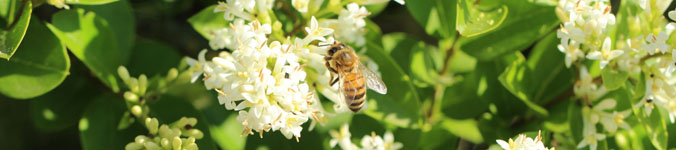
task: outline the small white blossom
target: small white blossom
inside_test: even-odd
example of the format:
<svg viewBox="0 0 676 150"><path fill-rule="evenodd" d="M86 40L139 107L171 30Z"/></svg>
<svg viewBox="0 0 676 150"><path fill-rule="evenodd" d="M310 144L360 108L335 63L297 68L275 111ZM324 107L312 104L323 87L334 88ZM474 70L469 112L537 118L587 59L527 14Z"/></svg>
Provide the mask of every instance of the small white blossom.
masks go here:
<svg viewBox="0 0 676 150"><path fill-rule="evenodd" d="M337 145L343 150L355 150L359 149L356 145L351 142L351 134L349 131L349 126L348 124L344 124L338 131L333 130L329 131L330 134L332 138L330 142L331 147L335 147Z"/></svg>
<svg viewBox="0 0 676 150"><path fill-rule="evenodd" d="M611 41L609 37L606 37L606 38L603 43L603 45L601 51L595 51L588 54L587 57L589 59L596 60L600 60L600 68L603 69L610 61L611 60L623 54L625 52L621 50L611 50Z"/></svg>
<svg viewBox="0 0 676 150"><path fill-rule="evenodd" d="M346 6L346 9L342 9L337 19L326 19L321 22L319 26L325 26L334 29L335 33L334 37L338 40L349 43L355 43L355 45L360 46L365 44L365 39L363 29L366 24L364 18L371 14L369 13L365 7L361 6L361 7L356 3L351 3Z"/></svg>
<svg viewBox="0 0 676 150"><path fill-rule="evenodd" d="M605 88L605 86L598 86L597 84L593 83L593 78L588 72L586 68L587 67L581 66L579 70L579 76L580 80L577 81L573 87L575 95L578 97L585 99L589 101L593 101L597 99L603 95L607 92Z"/></svg>
<svg viewBox="0 0 676 150"><path fill-rule="evenodd" d="M515 140L514 140L510 138L507 143L507 141L501 140L499 139L495 141L500 145L502 149L507 150L547 150L549 149L545 147L543 143L542 138L540 135L541 132L538 132L538 136L535 139L528 137L524 134L519 134Z"/></svg>
<svg viewBox="0 0 676 150"><path fill-rule="evenodd" d="M573 62L577 61L580 58L584 58L584 52L582 52L579 48L579 43L574 42L576 41L572 41L568 42L567 40L569 40L567 38L563 38L561 44L560 43L557 47L560 51L566 55L565 60L565 64L567 68L570 68Z"/></svg>
<svg viewBox="0 0 676 150"><path fill-rule="evenodd" d="M291 3L293 7L297 10L302 13L307 13L308 9L308 6L310 1L308 0L292 0Z"/></svg>
<svg viewBox="0 0 676 150"><path fill-rule="evenodd" d="M651 33L645 38L648 43L641 46L641 50L645 50L651 55L652 55L658 52L664 53L668 51L670 48L670 46L666 44L666 42L667 38L668 40L669 34L665 32L661 32L656 36Z"/></svg>

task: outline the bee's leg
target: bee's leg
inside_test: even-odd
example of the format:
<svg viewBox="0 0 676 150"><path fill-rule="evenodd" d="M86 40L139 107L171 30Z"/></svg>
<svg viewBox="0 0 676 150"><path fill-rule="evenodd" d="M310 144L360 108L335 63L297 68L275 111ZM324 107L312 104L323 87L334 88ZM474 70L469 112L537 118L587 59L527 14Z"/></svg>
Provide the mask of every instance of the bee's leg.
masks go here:
<svg viewBox="0 0 676 150"><path fill-rule="evenodd" d="M339 76L334 79L336 80L333 80L330 84L330 86L332 86L336 83L338 82L340 77Z"/></svg>

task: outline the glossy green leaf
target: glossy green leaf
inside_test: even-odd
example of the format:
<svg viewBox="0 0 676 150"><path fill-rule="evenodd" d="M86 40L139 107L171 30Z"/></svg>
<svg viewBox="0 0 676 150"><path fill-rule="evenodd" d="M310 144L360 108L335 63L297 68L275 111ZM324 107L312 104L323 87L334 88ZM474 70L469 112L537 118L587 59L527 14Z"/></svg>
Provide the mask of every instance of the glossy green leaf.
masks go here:
<svg viewBox="0 0 676 150"><path fill-rule="evenodd" d="M385 123L392 125L404 127L412 127L419 126L419 102L417 93L410 81L410 77L405 73L389 55L385 54L383 48L371 42L367 43L368 49L366 53L369 57L379 65L379 70L382 79L388 88L388 93L384 95L379 94L369 90L367 93L368 107L365 114Z"/></svg>
<svg viewBox="0 0 676 150"><path fill-rule="evenodd" d="M83 5L78 7L83 9L89 12L90 11L95 13L99 17L106 21L110 25L108 25L116 38L117 46L119 53L120 62L126 65L132 52L132 47L136 37L135 32L135 17L131 6L127 0L110 0L112 2L101 5Z"/></svg>
<svg viewBox="0 0 676 150"><path fill-rule="evenodd" d="M218 5L213 5L206 8L205 8L198 13L194 15L187 20L192 26L195 30L208 40L211 40L213 37L213 32L216 30L228 27L228 22L223 18L225 13L221 12L216 13L215 14L214 9Z"/></svg>
<svg viewBox="0 0 676 150"><path fill-rule="evenodd" d="M548 6L543 6L535 5L527 1L504 1L510 10L510 12L502 25L493 31L477 36L460 40L459 48L465 52L481 61L489 61L499 56L512 52L522 50L528 47L536 41L551 31L559 22L554 12L555 8Z"/></svg>
<svg viewBox="0 0 676 150"><path fill-rule="evenodd" d="M74 4L91 5L98 5L110 3L118 1L119 0L73 0L71 1L66 1L67 4ZM125 0L121 0L119 1L123 1Z"/></svg>
<svg viewBox="0 0 676 150"><path fill-rule="evenodd" d="M439 149L452 148L456 148L458 143L458 137L454 135L449 131L445 130L446 128L436 125L438 126L432 126L432 128L428 131L423 132L420 139L420 144L419 144L421 149Z"/></svg>
<svg viewBox="0 0 676 150"><path fill-rule="evenodd" d="M477 122L473 119L456 120L448 118L445 118L441 123L442 128L449 131L450 132L459 137L472 142L475 143L481 143L483 142L483 138L481 133L479 130Z"/></svg>
<svg viewBox="0 0 676 150"><path fill-rule="evenodd" d="M9 61L0 61L0 85L0 93L7 96L19 99L25 99L34 97L45 94L58 86L66 77L69 73L70 63L65 47L45 26L36 19L33 19L33 23L30 24L28 32L23 42L15 56Z"/></svg>
<svg viewBox="0 0 676 150"><path fill-rule="evenodd" d="M82 115L87 105L101 93L99 89L95 84L91 84L84 74L77 74L79 73L86 72L84 65L80 65L81 67L74 66L72 69L74 73L69 76L64 82L55 89L46 94L36 98L30 102L30 107L31 117L37 128L44 131L59 131L76 124ZM47 30L46 28L42 30Z"/></svg>
<svg viewBox="0 0 676 150"><path fill-rule="evenodd" d="M497 28L505 19L509 11L508 7L506 5L498 4L489 0L459 0L458 4L457 15L457 20L456 24L458 32L465 37L469 37L479 35L488 32Z"/></svg>
<svg viewBox="0 0 676 150"><path fill-rule="evenodd" d="M534 80L531 80L533 75L531 68L529 68L524 59L522 55L520 58L515 61L499 76L499 80L502 85L526 104L530 108L536 112L540 115L547 116L549 112L544 108L533 102L534 90L535 90L532 85L535 83Z"/></svg>
<svg viewBox="0 0 676 150"><path fill-rule="evenodd" d="M608 91L611 91L620 88L624 85L627 80L629 76L629 73L619 70L611 68L613 67L608 66L603 69L601 74L603 82L603 84Z"/></svg>
<svg viewBox="0 0 676 150"><path fill-rule="evenodd" d="M20 14L19 18L11 19L7 19L7 23L6 28L0 29L0 58L8 60L12 57L17 50L25 35L31 19L32 5L31 1L26 1L18 2L18 0L13 3L10 1L0 2L3 3L8 3L10 7L15 7L14 12L10 12L6 15L10 15L10 16L0 16L1 17L9 17L16 14Z"/></svg>
<svg viewBox="0 0 676 150"><path fill-rule="evenodd" d="M438 49L434 47L429 46L421 42L418 42L411 52L410 56L411 61L410 65L411 71L411 75L415 78L413 79L419 80L431 85L442 84L439 80L439 72L442 68L444 59L443 58L444 54L440 54Z"/></svg>
<svg viewBox="0 0 676 150"><path fill-rule="evenodd" d="M475 67L474 71L457 77L459 81L451 86L445 88L443 95L442 110L446 116L455 119L461 119L474 118L488 110L490 103L495 103L498 115L504 117L511 117L524 111L528 108L516 97L500 85L498 77L512 61L516 60L515 55L508 55L498 59L488 62L478 62Z"/></svg>
<svg viewBox="0 0 676 150"><path fill-rule="evenodd" d="M225 121L220 124L210 124L209 129L214 140L221 148L226 149L244 149L246 142L247 138L241 136L242 128L241 124L236 120L237 115L229 115ZM219 108L222 109L224 108Z"/></svg>
<svg viewBox="0 0 676 150"><path fill-rule="evenodd" d="M414 1L406 1L406 6L411 14L418 23L423 26L427 34L445 38L450 38L455 36L456 30L456 14L457 0L416 0Z"/></svg>
<svg viewBox="0 0 676 150"><path fill-rule="evenodd" d="M117 46L115 35L107 22L103 19L92 12L86 12L82 9L72 9L70 10L60 11L54 15L52 24L47 25L66 45L73 54L80 60L105 84L111 88L115 92L119 91L118 82L116 78L117 74L116 68L121 65L119 52Z"/></svg>
<svg viewBox="0 0 676 150"><path fill-rule="evenodd" d="M385 53L389 54L393 59L397 60L396 63L401 66L404 71L410 72L411 52L414 51L413 48L416 47L419 40L405 33L398 32L396 33L392 33L386 34L382 36L383 49L385 50Z"/></svg>
<svg viewBox="0 0 676 150"><path fill-rule="evenodd" d="M574 82L574 74L573 69L565 67L565 55L559 51L558 52L557 46L560 42L555 33L551 33L537 43L535 45L530 53L526 62L529 68L531 68L534 76L532 76L531 80L536 81L533 86L534 90L533 101L540 104L545 104L558 97L563 93L570 89Z"/></svg>
<svg viewBox="0 0 676 150"><path fill-rule="evenodd" d="M127 67L130 72L131 76L137 76L143 73L151 77L157 75L166 76L167 71L171 68L175 68L179 63L181 59L181 54L179 54L177 49L167 44L157 41L149 39L138 39L136 42L132 52L130 61ZM156 59L161 58L163 59Z"/></svg>
<svg viewBox="0 0 676 150"><path fill-rule="evenodd" d="M119 121L123 114L127 109L124 103L124 99L114 96L116 95L106 94L97 98L88 105L82 117L79 121L78 126L80 133L80 139L83 149L88 150L103 150L107 149L114 150L124 149L125 145L134 141L134 138L138 135L143 135L147 134L146 129L139 124L135 124L131 127L123 130L118 130Z"/></svg>
<svg viewBox="0 0 676 150"><path fill-rule="evenodd" d="M164 95L154 103L149 103L151 111L151 116L156 116L161 123L165 124L169 124L178 120L182 117L192 117L197 118L198 121L194 128L200 129L205 136L201 139L195 141L199 147L199 149L214 150L216 149L216 145L213 141L211 134L209 130L209 123L202 115L199 111L194 108L194 106L184 99L175 96L169 95Z"/></svg>

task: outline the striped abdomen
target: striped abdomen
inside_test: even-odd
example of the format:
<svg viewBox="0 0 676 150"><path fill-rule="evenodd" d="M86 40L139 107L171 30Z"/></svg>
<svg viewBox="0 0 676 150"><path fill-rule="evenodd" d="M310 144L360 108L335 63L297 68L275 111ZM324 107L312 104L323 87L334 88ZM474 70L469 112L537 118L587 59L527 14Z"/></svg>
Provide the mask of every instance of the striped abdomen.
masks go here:
<svg viewBox="0 0 676 150"><path fill-rule="evenodd" d="M365 80L362 71L355 71L357 72L344 73L342 77L343 85L342 89L343 91L344 97L349 109L355 113L359 111L364 105L366 97L366 93Z"/></svg>

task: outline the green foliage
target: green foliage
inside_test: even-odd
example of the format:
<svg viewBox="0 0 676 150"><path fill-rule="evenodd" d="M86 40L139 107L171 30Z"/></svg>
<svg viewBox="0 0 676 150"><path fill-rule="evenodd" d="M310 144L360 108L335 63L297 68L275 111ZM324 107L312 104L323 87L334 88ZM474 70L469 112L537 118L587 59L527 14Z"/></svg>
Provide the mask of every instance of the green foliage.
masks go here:
<svg viewBox="0 0 676 150"><path fill-rule="evenodd" d="M0 34L3 38L0 38L0 58L9 60L16 51L23 38L27 31L29 24L31 16L32 8L32 3L29 1L8 0L4 1L0 1L0 5L11 12L4 11L1 17L7 19L2 25L2 30L0 30ZM15 18L16 15L20 18Z"/></svg>
<svg viewBox="0 0 676 150"><path fill-rule="evenodd" d="M25 99L35 97L46 93L58 86L66 77L69 74L70 62L65 48L59 40L37 19L33 19L25 38L23 41L23 46L19 47L18 53L9 61L0 62L0 70L4 70L0 74L0 83L3 83L0 87L0 93L7 96L19 99Z"/></svg>
<svg viewBox="0 0 676 150"><path fill-rule="evenodd" d="M61 11L55 14L52 23L47 25L68 48L72 53L90 69L91 69L98 78L115 92L119 91L119 87L118 82L115 76L117 66L123 64L120 60L120 54L114 33L107 21L97 15L93 12L87 12L83 9L72 9L74 10Z"/></svg>

